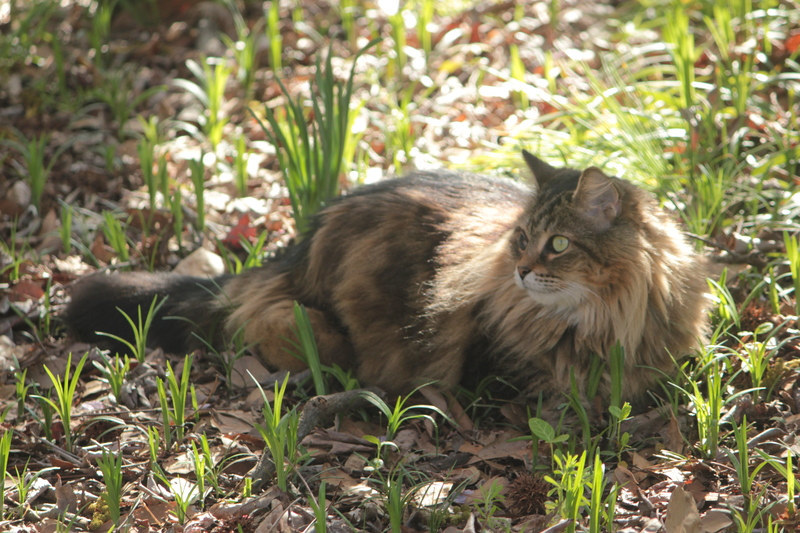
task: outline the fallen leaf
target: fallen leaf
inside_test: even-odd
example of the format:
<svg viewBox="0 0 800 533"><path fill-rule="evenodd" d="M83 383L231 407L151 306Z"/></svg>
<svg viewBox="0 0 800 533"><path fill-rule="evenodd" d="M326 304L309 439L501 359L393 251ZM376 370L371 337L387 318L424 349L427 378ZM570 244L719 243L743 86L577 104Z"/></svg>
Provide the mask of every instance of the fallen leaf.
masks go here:
<svg viewBox="0 0 800 533"><path fill-rule="evenodd" d="M179 495L186 502L192 503L198 500L200 496L197 484L186 479L177 477L170 480L170 487L174 494Z"/></svg>
<svg viewBox="0 0 800 533"><path fill-rule="evenodd" d="M636 467L644 470L649 468L653 466L649 461L637 452L631 452L631 463Z"/></svg>
<svg viewBox="0 0 800 533"><path fill-rule="evenodd" d="M671 495L666 514L664 526L667 533L701 533L703 530L699 513L693 497L690 493L686 492L682 487L677 486Z"/></svg>
<svg viewBox="0 0 800 533"><path fill-rule="evenodd" d="M403 453L408 453L416 446L418 432L414 429L408 429L403 429L397 432L392 440L399 450Z"/></svg>
<svg viewBox="0 0 800 533"><path fill-rule="evenodd" d="M340 468L333 468L328 464L326 463L320 475L321 480L323 481L328 485L338 487L345 490L351 489L359 484L359 481L349 475L343 470Z"/></svg>
<svg viewBox="0 0 800 533"><path fill-rule="evenodd" d="M468 503L485 498L488 491L493 490L493 485L502 487L499 494L505 494L510 483L509 479L504 476L496 476L486 480L478 489L466 495L465 503Z"/></svg>
<svg viewBox="0 0 800 533"><path fill-rule="evenodd" d="M265 381L272 375L256 357L247 355L239 358L234 362L231 374L231 382L235 387L244 388L248 388L255 387L255 381L260 382Z"/></svg>
<svg viewBox="0 0 800 533"><path fill-rule="evenodd" d="M449 416L460 427L466 431L470 431L474 430L474 425L456 398L450 394L445 395L439 390L430 385L420 388L420 393L433 405Z"/></svg>
<svg viewBox="0 0 800 533"><path fill-rule="evenodd" d="M701 522L704 532L709 533L715 533L720 530L729 526L733 523L729 515L722 511L714 509L709 511L702 517Z"/></svg>
<svg viewBox="0 0 800 533"><path fill-rule="evenodd" d="M429 507L438 505L446 500L452 488L453 484L448 482L441 482L437 481L424 484L419 486L412 497L412 501L419 507Z"/></svg>
<svg viewBox="0 0 800 533"><path fill-rule="evenodd" d="M103 236L99 231L90 246L90 251L97 260L103 263L110 263L112 259L116 257L116 254L113 249L105 244Z"/></svg>
<svg viewBox="0 0 800 533"><path fill-rule="evenodd" d="M47 213L42 220L41 226L38 233L40 236L44 236L52 232L56 231L60 224L59 219L56 213L55 209L50 209Z"/></svg>
<svg viewBox="0 0 800 533"><path fill-rule="evenodd" d="M72 485L68 485L62 484L60 476L55 486L56 506L60 513L75 512L79 509L78 500L77 496Z"/></svg>
<svg viewBox="0 0 800 533"><path fill-rule="evenodd" d="M190 449L178 455L172 456L163 462L162 466L165 472L179 475L193 473L195 472L195 467L192 456L192 450ZM184 487L178 482L177 489L173 486L173 491L178 490L182 490Z"/></svg>
<svg viewBox="0 0 800 533"><path fill-rule="evenodd" d="M0 199L0 213L13 217L21 215L30 204L32 197L31 189L28 183L23 180L19 180L12 185L6 192L6 196Z"/></svg>
<svg viewBox="0 0 800 533"><path fill-rule="evenodd" d="M677 418L671 413L668 425L661 433L661 435L664 441L664 448L678 454L682 454L684 447L684 441Z"/></svg>
<svg viewBox="0 0 800 533"><path fill-rule="evenodd" d="M222 240L225 245L235 250L242 250L242 238L252 243L257 239L258 235L256 229L251 226L251 222L249 214L242 215L237 223Z"/></svg>
<svg viewBox="0 0 800 533"><path fill-rule="evenodd" d="M785 45L786 49L790 54L794 54L797 49L800 48L800 33L795 33L795 34L786 39Z"/></svg>
<svg viewBox="0 0 800 533"><path fill-rule="evenodd" d="M631 471L623 466L619 465L613 470L613 476L614 480L622 486L630 489L631 490L638 490L638 484L636 478Z"/></svg>
<svg viewBox="0 0 800 533"><path fill-rule="evenodd" d="M222 411L212 410L211 413L212 418L211 425L219 430L222 434L243 434L250 433L253 429L257 420L250 411L236 410Z"/></svg>
<svg viewBox="0 0 800 533"><path fill-rule="evenodd" d="M203 533L212 529L216 522L216 518L209 512L203 512L196 515L184 524L184 533Z"/></svg>
<svg viewBox="0 0 800 533"><path fill-rule="evenodd" d="M22 280L12 286L9 295L9 300L13 302L18 302L31 299L38 300L44 296L44 292L41 281Z"/></svg>
<svg viewBox="0 0 800 533"><path fill-rule="evenodd" d="M159 525L163 524L168 520L170 513L174 512L177 502L172 501L148 505L146 502L142 502L133 512L134 520L147 521Z"/></svg>

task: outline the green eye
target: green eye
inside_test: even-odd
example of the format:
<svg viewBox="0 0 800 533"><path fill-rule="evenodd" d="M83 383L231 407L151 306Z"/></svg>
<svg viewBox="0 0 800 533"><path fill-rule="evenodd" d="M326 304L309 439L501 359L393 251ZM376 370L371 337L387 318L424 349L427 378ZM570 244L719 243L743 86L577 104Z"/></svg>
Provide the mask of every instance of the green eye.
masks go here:
<svg viewBox="0 0 800 533"><path fill-rule="evenodd" d="M570 243L569 239L565 237L560 235L555 235L550 240L550 246L553 251L557 253L560 253L566 250Z"/></svg>

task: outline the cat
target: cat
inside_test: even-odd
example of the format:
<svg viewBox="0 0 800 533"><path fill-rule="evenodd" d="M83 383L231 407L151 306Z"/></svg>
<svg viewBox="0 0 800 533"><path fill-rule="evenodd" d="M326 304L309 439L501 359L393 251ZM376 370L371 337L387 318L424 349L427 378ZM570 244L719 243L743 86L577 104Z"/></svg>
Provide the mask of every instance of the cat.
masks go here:
<svg viewBox="0 0 800 533"><path fill-rule="evenodd" d="M660 374L674 367L673 360L696 350L706 327L705 264L652 195L632 184L593 167L581 171L554 167L529 153L522 151L533 178L528 184L506 179L445 171L424 171L362 187L334 201L317 214L310 232L264 266L214 279L147 273L89 276L76 285L64 319L80 339L98 341L97 331L130 338L130 326L115 307L135 318L139 305L145 313L155 296L167 298L150 330L149 343L172 353L184 353L200 345L196 335L211 336L217 344L240 328L260 359L270 368L297 371L305 365L287 350L294 335L293 301L306 305L323 364L353 369L362 384L375 385L390 393L403 393L424 382L435 381L443 388L453 387L466 377L503 373L529 398L543 397L551 416L570 388L570 372L583 391L594 353L607 359L610 347L619 341L625 349L624 399L635 401L646 393ZM609 374L604 372L598 392L606 396L610 390Z"/></svg>

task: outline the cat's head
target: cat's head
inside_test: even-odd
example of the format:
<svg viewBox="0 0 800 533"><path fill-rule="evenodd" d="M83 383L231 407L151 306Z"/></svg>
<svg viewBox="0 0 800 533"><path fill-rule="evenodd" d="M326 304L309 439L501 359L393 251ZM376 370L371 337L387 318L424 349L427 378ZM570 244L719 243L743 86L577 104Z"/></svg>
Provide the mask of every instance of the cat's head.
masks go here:
<svg viewBox="0 0 800 533"><path fill-rule="evenodd" d="M621 261L638 251L639 235L635 224L631 224L634 186L615 178L607 177L599 168L591 167L581 171L565 168L557 169L524 150L525 159L533 174L536 193L533 200L521 218L509 244L515 263L514 279L517 285L527 291L532 298L544 305L567 309L597 297L611 285L621 283Z"/></svg>

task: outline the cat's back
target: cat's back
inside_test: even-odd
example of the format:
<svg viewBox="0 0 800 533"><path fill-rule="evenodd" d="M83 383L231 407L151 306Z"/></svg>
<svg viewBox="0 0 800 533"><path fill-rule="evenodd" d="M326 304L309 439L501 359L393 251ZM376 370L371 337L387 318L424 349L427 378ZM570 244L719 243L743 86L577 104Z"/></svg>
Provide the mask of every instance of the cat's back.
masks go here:
<svg viewBox="0 0 800 533"><path fill-rule="evenodd" d="M426 268L423 263L430 263L438 247L449 240L471 238L474 245L479 245L478 239L485 235L487 239L492 239L515 221L530 199L531 191L522 184L509 179L449 171L419 171L401 178L386 180L358 188L349 194L336 200L318 215L308 246L311 273L318 270L313 263L323 261L328 266L335 264L341 269L351 268L346 258L370 258L374 270L381 270L373 263L384 264L387 271L397 271L399 265L404 264L413 269Z"/></svg>
<svg viewBox="0 0 800 533"><path fill-rule="evenodd" d="M303 288L304 296L311 300L335 301L340 306L343 299L353 299L363 306L374 298L376 307L388 301L395 301L400 312L409 316L422 311L421 287L432 281L443 262L459 261L451 252L461 249L464 259L497 240L502 233L512 226L530 198L530 189L512 180L450 171L419 171L406 176L361 187L331 203L316 217L316 226L303 246L301 265L291 265L296 286Z"/></svg>
<svg viewBox="0 0 800 533"><path fill-rule="evenodd" d="M475 212L475 208L490 205L509 208L524 207L530 196L530 189L522 183L506 178L443 170L418 171L400 178L388 179L357 188L352 192L340 198L325 211L323 218L342 211L361 210L378 212L387 208L413 208L437 210L454 215L468 215Z"/></svg>

